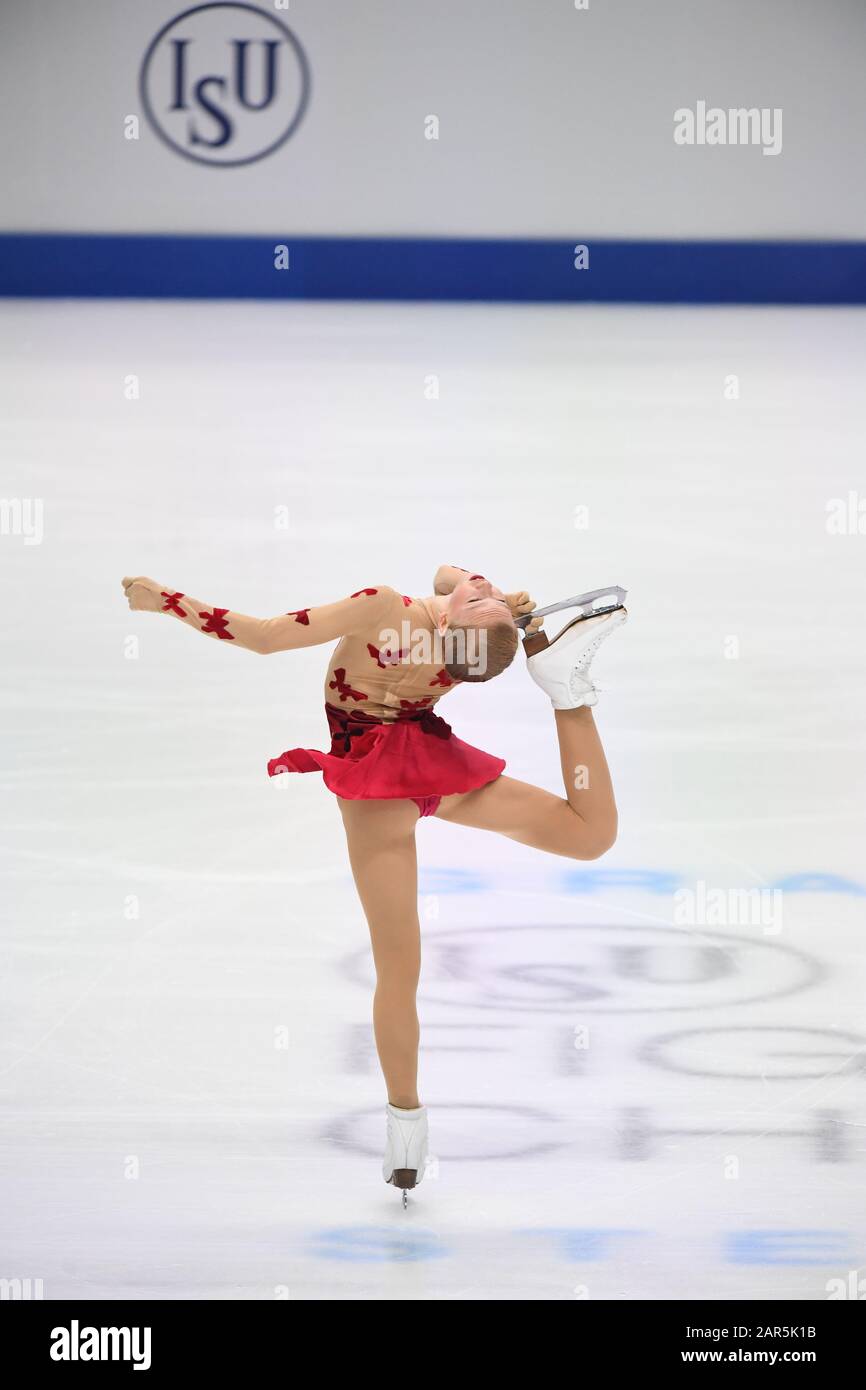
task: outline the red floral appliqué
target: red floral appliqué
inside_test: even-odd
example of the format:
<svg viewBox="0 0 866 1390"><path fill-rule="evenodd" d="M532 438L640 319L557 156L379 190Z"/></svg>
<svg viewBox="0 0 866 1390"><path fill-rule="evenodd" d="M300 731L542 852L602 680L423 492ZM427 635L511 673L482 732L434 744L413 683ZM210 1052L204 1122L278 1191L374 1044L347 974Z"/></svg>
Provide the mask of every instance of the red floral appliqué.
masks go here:
<svg viewBox="0 0 866 1390"><path fill-rule="evenodd" d="M200 612L198 616L206 620L201 630L203 632L217 635L220 640L235 640L233 635L228 630L228 626L225 616L229 609L215 608L211 614L206 611Z"/></svg>
<svg viewBox="0 0 866 1390"><path fill-rule="evenodd" d="M371 643L367 643L367 649L369 654L376 662L378 666L382 669L398 664L406 654L401 650L395 653L387 649L378 649Z"/></svg>
<svg viewBox="0 0 866 1390"><path fill-rule="evenodd" d="M353 689L346 681L346 668L335 668L334 673L334 680L329 682L329 689L336 690L342 702L349 698L358 701L366 700L368 696L364 693Z"/></svg>
<svg viewBox="0 0 866 1390"><path fill-rule="evenodd" d="M415 701L400 699L400 705L402 709L411 710L416 710L424 707L430 705L431 701L431 697L425 697L419 700Z"/></svg>
<svg viewBox="0 0 866 1390"><path fill-rule="evenodd" d="M405 595L401 595L404 606L410 606L412 602L411 597Z"/></svg>
<svg viewBox="0 0 866 1390"><path fill-rule="evenodd" d="M295 622L308 627L309 623L309 609L306 608L301 610L292 610L287 613L286 616L295 616Z"/></svg>
<svg viewBox="0 0 866 1390"><path fill-rule="evenodd" d="M374 588L364 588L358 591L357 591L351 595L352 598L364 595L373 596L378 593L378 589Z"/></svg>
<svg viewBox="0 0 866 1390"><path fill-rule="evenodd" d="M163 606L162 611L167 612L171 612L181 617L187 616L178 601L185 596L182 592L169 593L166 591L161 591L161 596L167 600Z"/></svg>
<svg viewBox="0 0 866 1390"><path fill-rule="evenodd" d="M438 672L434 680L429 682L430 686L441 686L448 689L454 682L448 675L444 668Z"/></svg>

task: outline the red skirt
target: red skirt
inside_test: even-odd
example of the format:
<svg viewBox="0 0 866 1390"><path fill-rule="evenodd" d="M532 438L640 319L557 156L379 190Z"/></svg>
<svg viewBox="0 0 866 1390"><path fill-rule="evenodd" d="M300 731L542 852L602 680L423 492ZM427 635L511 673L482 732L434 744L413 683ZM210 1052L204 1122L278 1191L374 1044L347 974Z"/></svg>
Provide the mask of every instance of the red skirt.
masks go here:
<svg viewBox="0 0 866 1390"><path fill-rule="evenodd" d="M268 773L272 776L288 772L322 772L325 785L338 796L348 799L386 799L440 796L471 791L487 784L503 773L505 760L488 754L453 736L450 726L431 710L417 712L387 723L357 711L350 712L325 704L331 736L331 751L298 748L289 750L268 762Z"/></svg>

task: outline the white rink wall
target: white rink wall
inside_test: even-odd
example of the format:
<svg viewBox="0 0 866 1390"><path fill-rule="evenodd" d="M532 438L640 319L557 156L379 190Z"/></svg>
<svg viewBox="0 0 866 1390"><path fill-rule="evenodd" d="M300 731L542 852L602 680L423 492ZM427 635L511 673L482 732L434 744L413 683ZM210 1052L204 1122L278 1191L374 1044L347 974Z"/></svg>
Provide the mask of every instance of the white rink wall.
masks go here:
<svg viewBox="0 0 866 1390"><path fill-rule="evenodd" d="M431 6L384 0L370 6L339 0L259 6L289 25L307 54L312 79L310 104L295 133L269 157L236 168L212 168L181 157L158 139L143 117L138 88L139 68L153 36L186 7L161 0L15 0L0 14L0 76L8 114L0 130L1 231L142 232L399 236L860 239L866 234L866 184L850 174L861 167L866 97L862 76L866 45L866 8L857 0L766 0L589 2L581 11L569 0L476 0L471 6L451 0ZM673 112L701 101L723 108L754 107L782 111L782 149L769 158L756 146L676 146ZM140 139L124 138L127 118L140 118ZM426 138L431 115L439 121L439 139Z"/></svg>

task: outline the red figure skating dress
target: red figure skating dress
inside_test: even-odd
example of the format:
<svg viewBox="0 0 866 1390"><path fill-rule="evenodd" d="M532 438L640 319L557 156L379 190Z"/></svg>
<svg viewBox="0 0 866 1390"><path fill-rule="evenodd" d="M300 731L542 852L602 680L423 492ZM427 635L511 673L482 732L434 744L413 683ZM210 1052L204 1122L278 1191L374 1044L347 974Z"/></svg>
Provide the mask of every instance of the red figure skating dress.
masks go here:
<svg viewBox="0 0 866 1390"><path fill-rule="evenodd" d="M291 650L336 641L325 680L325 706L331 738L330 750L293 748L268 761L268 774L321 772L327 788L349 800L412 798L423 814L433 814L441 796L473 790L494 780L505 768L504 760L477 749L454 736L449 725L433 711L440 698L457 684L444 669L436 636L436 621L429 600L406 597L387 585L362 588L337 603L294 610L272 619L258 619L207 605L171 589L160 590L161 608L207 635L259 652Z"/></svg>

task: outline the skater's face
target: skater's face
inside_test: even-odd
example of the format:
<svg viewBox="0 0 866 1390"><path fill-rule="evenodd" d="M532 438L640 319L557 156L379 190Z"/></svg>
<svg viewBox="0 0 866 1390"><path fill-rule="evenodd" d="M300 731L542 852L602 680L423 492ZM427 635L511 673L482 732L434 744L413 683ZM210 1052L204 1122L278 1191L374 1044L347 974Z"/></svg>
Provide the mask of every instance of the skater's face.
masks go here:
<svg viewBox="0 0 866 1390"><path fill-rule="evenodd" d="M513 618L503 593L482 576L474 575L461 581L451 593L448 607L440 620L440 631L449 626L465 626L486 627L492 624L506 622L513 625Z"/></svg>

